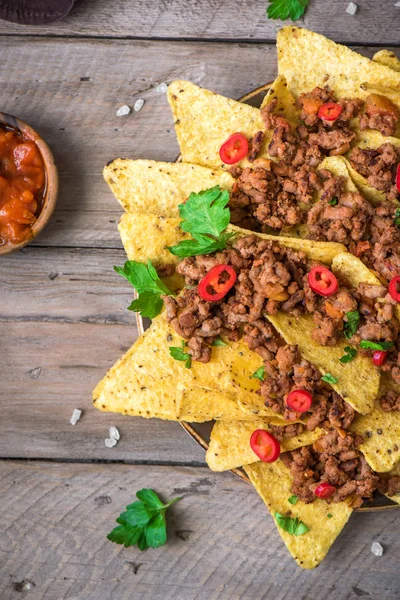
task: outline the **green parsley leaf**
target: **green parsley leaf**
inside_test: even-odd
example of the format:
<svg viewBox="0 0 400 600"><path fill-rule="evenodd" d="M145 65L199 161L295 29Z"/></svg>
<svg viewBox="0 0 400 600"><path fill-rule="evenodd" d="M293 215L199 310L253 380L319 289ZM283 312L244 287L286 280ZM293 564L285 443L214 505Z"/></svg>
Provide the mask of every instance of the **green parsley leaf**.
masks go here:
<svg viewBox="0 0 400 600"><path fill-rule="evenodd" d="M310 530L305 523L301 521L298 517L293 518L288 516L283 515L275 511L275 518L279 527L280 527L291 535L295 535L298 536L306 533Z"/></svg>
<svg viewBox="0 0 400 600"><path fill-rule="evenodd" d="M360 313L357 311L351 311L346 313L347 321L344 322L344 334L347 339L350 339L357 331L360 319Z"/></svg>
<svg viewBox="0 0 400 600"><path fill-rule="evenodd" d="M330 513L328 513L327 516L327 518L331 518L334 516Z"/></svg>
<svg viewBox="0 0 400 600"><path fill-rule="evenodd" d="M174 295L160 279L156 270L149 259L147 265L136 261L126 261L123 267L114 266L114 270L119 274L127 279L135 288L138 294L138 298L132 302L128 309L140 313L143 317L154 318L162 311L163 305L162 295Z"/></svg>
<svg viewBox="0 0 400 600"><path fill-rule="evenodd" d="M338 379L333 376L332 374L328 373L323 376L320 378L324 381L331 384L335 384L338 383Z"/></svg>
<svg viewBox="0 0 400 600"><path fill-rule="evenodd" d="M297 20L303 15L308 4L310 0L269 0L270 4L267 9L267 13L269 18L274 19L278 19L285 20L289 18L293 21Z"/></svg>
<svg viewBox="0 0 400 600"><path fill-rule="evenodd" d="M400 208L397 208L395 212L394 219L394 224L398 227L400 227Z"/></svg>
<svg viewBox="0 0 400 600"><path fill-rule="evenodd" d="M212 344L212 346L218 347L219 346L224 347L228 345L218 336L214 341Z"/></svg>
<svg viewBox="0 0 400 600"><path fill-rule="evenodd" d="M394 342L375 342L367 340L362 340L360 343L360 347L364 349L381 350L385 351L389 350L394 346Z"/></svg>
<svg viewBox="0 0 400 600"><path fill-rule="evenodd" d="M263 365L257 369L250 377L250 379L254 379L252 378L259 379L260 381L264 381L265 371L265 366Z"/></svg>
<svg viewBox="0 0 400 600"><path fill-rule="evenodd" d="M126 511L122 513L116 520L119 525L112 530L106 537L111 541L125 546L125 547L137 545L142 552L150 547L155 548L165 544L167 539L165 512L173 503L181 499L176 498L164 504L153 490L147 489L141 489L136 495L139 500L131 504L126 507Z"/></svg>
<svg viewBox="0 0 400 600"><path fill-rule="evenodd" d="M217 239L212 238L207 235L193 234L194 239L190 240L185 240L172 247L168 247L168 249L172 254L181 258L192 256L209 254L224 249L231 238L234 237L235 233L224 233Z"/></svg>
<svg viewBox="0 0 400 600"><path fill-rule="evenodd" d="M184 351L185 347L185 341L182 341L182 345L180 349L180 347L169 347L170 353L171 356L176 360L181 361L185 361L185 365L186 369L191 367L192 358L190 354Z"/></svg>
<svg viewBox="0 0 400 600"><path fill-rule="evenodd" d="M352 346L347 346L344 348L345 354L339 359L342 364L351 362L355 357L357 353L357 349L350 347Z"/></svg>
<svg viewBox="0 0 400 600"><path fill-rule="evenodd" d="M293 494L288 498L288 502L292 505L295 505L298 501L299 500L298 496Z"/></svg>
<svg viewBox="0 0 400 600"><path fill-rule="evenodd" d="M333 197L330 201L329 199L328 204L332 206L336 206L338 203L338 197L334 196L336 197Z"/></svg>

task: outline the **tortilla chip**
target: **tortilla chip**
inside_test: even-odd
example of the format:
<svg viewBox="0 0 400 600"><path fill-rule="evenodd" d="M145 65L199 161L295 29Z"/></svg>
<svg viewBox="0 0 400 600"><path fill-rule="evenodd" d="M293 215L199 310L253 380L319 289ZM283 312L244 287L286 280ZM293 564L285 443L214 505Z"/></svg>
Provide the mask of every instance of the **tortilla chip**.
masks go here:
<svg viewBox="0 0 400 600"><path fill-rule="evenodd" d="M400 60L395 53L391 51L386 49L382 49L374 54L372 58L373 61L386 66L400 73Z"/></svg>
<svg viewBox="0 0 400 600"><path fill-rule="evenodd" d="M324 558L351 515L352 509L344 502L329 504L323 500L317 499L312 503L306 504L299 500L293 507L287 500L292 494L292 478L289 471L279 458L276 462L268 464L260 461L244 468L255 488L267 506L275 521L275 513L277 512L283 515L297 517L306 524L309 529L307 533L297 536L289 534L277 525L277 529L290 553L301 568L310 569L317 567ZM332 515L329 519L328 515Z"/></svg>
<svg viewBox="0 0 400 600"><path fill-rule="evenodd" d="M339 381L332 385L333 389L357 411L362 414L370 413L374 406L374 401L378 394L380 377L378 371L371 363L370 358L358 354L350 363L342 364L339 359L345 354L344 348L349 344L346 340L340 341L334 346L320 346L312 339L312 332L314 324L312 315L304 315L297 317L282 313L275 315L265 315L283 337L288 344L297 344L301 356L318 367L321 373L325 374L330 373Z"/></svg>
<svg viewBox="0 0 400 600"><path fill-rule="evenodd" d="M259 460L257 456L250 447L249 441L252 433L257 429L270 430L271 423L278 425L284 425L289 423L282 420L270 419L260 419L255 421L218 421L214 426L211 433L210 444L206 454L206 461L210 469L214 471L220 471L229 470L256 462ZM320 437L324 433L322 429L317 428L314 432L305 431L299 435L282 441L280 445L283 453L306 445L310 445Z"/></svg>
<svg viewBox="0 0 400 600"><path fill-rule="evenodd" d="M199 87L192 83L185 81L173 81L168 88L168 98L174 118L176 133L183 161L187 163L193 163L214 169L226 168L219 155L219 149L229 136L236 132L242 132L249 140L256 133L265 129L259 109L233 100ZM268 135L258 156L267 156ZM246 158L236 164L242 166L249 164Z"/></svg>
<svg viewBox="0 0 400 600"><path fill-rule="evenodd" d="M393 476L400 477L400 463L397 463L394 468L387 473L389 476ZM400 493L396 494L397 495L391 496L385 494L385 496L394 502L398 504L400 504Z"/></svg>
<svg viewBox="0 0 400 600"><path fill-rule="evenodd" d="M248 235L255 235L259 238L274 241L283 246L304 252L308 258L320 262L330 265L333 259L336 255L346 251L346 247L340 243L326 242L321 242L293 237L278 236L253 232L230 224L227 229L227 231L237 232L242 237Z"/></svg>
<svg viewBox="0 0 400 600"><path fill-rule="evenodd" d="M300 123L300 112L296 105L296 101L292 93L288 90L288 86L285 77L281 76L278 76L269 89L262 103L261 108L262 108L269 104L272 100L277 99L277 106L274 112L274 114L283 116L290 122L293 127L297 127Z"/></svg>
<svg viewBox="0 0 400 600"><path fill-rule="evenodd" d="M153 264L156 268L165 265L178 263L179 258L169 252L168 246L172 246L185 239L189 239L190 235L183 232L179 226L181 218L166 218L149 214L144 214L136 212L127 212L122 215L118 227L123 245L129 259L145 263L150 259Z"/></svg>
<svg viewBox="0 0 400 600"><path fill-rule="evenodd" d="M278 73L286 78L289 89L296 98L302 93L309 92L316 86L328 85L340 97L353 97L364 98L370 93L366 88L365 84L391 92L398 97L393 100L400 108L400 73L388 67L377 63L353 51L349 48L338 44L317 33L304 29L292 26L285 26L277 33L278 65Z"/></svg>
<svg viewBox="0 0 400 600"><path fill-rule="evenodd" d="M241 389L236 386L236 380L239 375L236 368L237 359L246 353L248 377L262 364L262 359L256 353L251 353L243 342L231 343L224 347L214 347L212 360L206 364L193 361L191 369L185 368L184 363L170 357L169 346L181 346L181 339L167 322L164 313L153 320L152 325L146 332L110 370L94 390L93 395L94 405L101 410L150 418L154 417L173 420L189 420L193 422L203 422L218 418L245 420L253 420L258 417L276 417L276 413L265 406L261 397L253 391ZM248 411L243 411L243 404Z"/></svg>
<svg viewBox="0 0 400 600"><path fill-rule="evenodd" d="M179 217L178 205L186 200L191 192L198 192L219 185L224 189L231 189L234 179L228 172L212 170L196 165L181 163L167 163L148 160L133 160L118 158L113 161L104 168L103 175L116 198L126 211L166 217Z"/></svg>

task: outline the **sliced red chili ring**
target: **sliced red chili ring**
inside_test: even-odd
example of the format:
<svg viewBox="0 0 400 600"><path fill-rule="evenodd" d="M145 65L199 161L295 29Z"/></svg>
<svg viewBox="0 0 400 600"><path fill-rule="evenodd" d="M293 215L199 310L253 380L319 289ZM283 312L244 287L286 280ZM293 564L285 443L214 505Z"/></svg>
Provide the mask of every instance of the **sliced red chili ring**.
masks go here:
<svg viewBox="0 0 400 600"><path fill-rule="evenodd" d="M277 460L280 454L280 445L277 439L270 433L262 429L257 429L252 434L250 438L250 446L259 459L264 462L273 462Z"/></svg>
<svg viewBox="0 0 400 600"><path fill-rule="evenodd" d="M386 360L387 356L387 351L374 351L372 357L372 363L376 366L382 366Z"/></svg>
<svg viewBox="0 0 400 600"><path fill-rule="evenodd" d="M396 174L396 187L398 192L400 193L400 164L397 165Z"/></svg>
<svg viewBox="0 0 400 600"><path fill-rule="evenodd" d="M388 290L391 296L395 301L400 302L400 276L396 276L390 281L389 285Z"/></svg>
<svg viewBox="0 0 400 600"><path fill-rule="evenodd" d="M318 485L314 492L314 493L317 497L322 499L326 499L330 497L335 493L336 489L336 488L327 482L322 482L322 483Z"/></svg>
<svg viewBox="0 0 400 600"><path fill-rule="evenodd" d="M224 264L214 266L198 284L198 293L202 299L211 302L220 300L225 296L235 283L237 277L236 273L232 267Z"/></svg>
<svg viewBox="0 0 400 600"><path fill-rule="evenodd" d="M327 103L323 104L320 108L318 112L318 117L322 120L331 122L336 120L340 115L344 107L340 104L332 102Z"/></svg>
<svg viewBox="0 0 400 600"><path fill-rule="evenodd" d="M219 150L219 154L222 161L226 164L234 164L238 162L247 156L249 149L249 143L247 139L243 134L239 133L234 133L222 144Z"/></svg>
<svg viewBox="0 0 400 600"><path fill-rule="evenodd" d="M319 295L327 297L335 293L338 289L338 283L337 279L333 273L326 267L322 265L318 265L311 269L308 275L308 282L312 290Z"/></svg>
<svg viewBox="0 0 400 600"><path fill-rule="evenodd" d="M286 406L296 412L300 413L307 412L310 408L312 404L313 398L311 393L306 390L302 389L296 389L291 391L288 395L286 399Z"/></svg>

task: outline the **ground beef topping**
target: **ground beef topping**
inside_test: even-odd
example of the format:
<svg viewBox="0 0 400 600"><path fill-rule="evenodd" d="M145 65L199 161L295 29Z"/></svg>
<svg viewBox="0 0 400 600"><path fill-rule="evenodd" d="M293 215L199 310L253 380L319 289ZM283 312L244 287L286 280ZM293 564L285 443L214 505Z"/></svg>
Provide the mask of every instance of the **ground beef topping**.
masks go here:
<svg viewBox="0 0 400 600"><path fill-rule="evenodd" d="M385 143L375 149L370 148L362 149L358 147L353 148L349 156L349 159L354 169L364 177L370 186L385 193L387 199L392 201L399 200L399 193L396 187L396 168L400 161L400 148L390 143Z"/></svg>
<svg viewBox="0 0 400 600"><path fill-rule="evenodd" d="M390 496L388 497L394 496L400 494L400 475L390 475L380 474L378 486L378 490L383 494Z"/></svg>
<svg viewBox="0 0 400 600"><path fill-rule="evenodd" d="M365 113L361 116L359 125L361 130L372 129L379 131L384 136L391 136L395 133L399 119L399 112L397 108L387 97L376 94L371 94L367 99L365 105Z"/></svg>
<svg viewBox="0 0 400 600"><path fill-rule="evenodd" d="M352 507L359 507L365 499L371 498L374 491L378 487L379 478L371 469L359 449L362 438L349 432L343 432L333 429L316 441L313 445L282 454L281 458L290 471L293 478L292 490L304 503L311 503L315 498L314 491L321 482L327 482L336 488L335 493L326 502L340 502L348 499Z"/></svg>

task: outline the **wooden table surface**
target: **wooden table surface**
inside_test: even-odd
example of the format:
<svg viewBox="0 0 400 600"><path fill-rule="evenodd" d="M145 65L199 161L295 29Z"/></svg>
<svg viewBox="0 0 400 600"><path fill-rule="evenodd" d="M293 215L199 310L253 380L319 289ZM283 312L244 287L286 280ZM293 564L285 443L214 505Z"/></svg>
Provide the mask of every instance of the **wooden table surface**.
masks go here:
<svg viewBox="0 0 400 600"><path fill-rule="evenodd" d="M265 18L266 0L113 0L83 0L65 20L45 27L20 26L0 21L0 110L19 116L39 130L53 149L60 174L60 194L57 209L49 226L34 243L18 253L0 258L0 600L27 598L34 600L205 599L342 600L362 598L393 600L400 598L400 511L354 515L322 565L312 573L299 570L284 547L272 521L254 489L229 473L214 474L205 467L203 452L177 423L145 420L100 413L91 406L91 390L104 373L138 337L134 315L126 310L132 291L111 269L125 258L116 225L122 211L100 175L105 162L118 156L172 161L178 151L166 95L157 91L158 84L181 77L234 98L276 77L275 33L280 25ZM346 15L347 0L313 0L301 24L356 47L369 57L380 47L400 45L400 10L393 1L358 0L359 10L355 18ZM141 487L153 487L167 497L179 494L185 498L171 509L167 546L144 553L115 545L105 540L117 516ZM119 119L114 113L123 104L133 105L139 97L146 101L141 111ZM119 427L122 439L114 449L106 449L104 442L110 424ZM382 559L372 555L369 547L378 539L386 550ZM75 407L85 412L75 428L68 422ZM31 591L21 592L23 582L31 582Z"/></svg>

